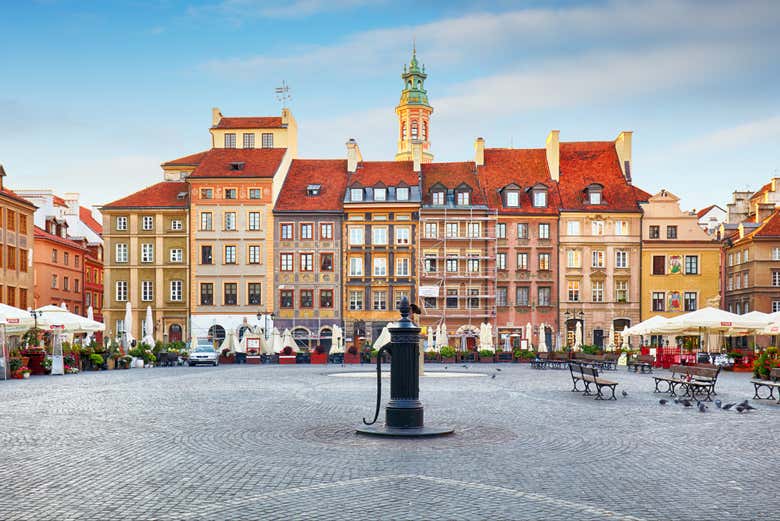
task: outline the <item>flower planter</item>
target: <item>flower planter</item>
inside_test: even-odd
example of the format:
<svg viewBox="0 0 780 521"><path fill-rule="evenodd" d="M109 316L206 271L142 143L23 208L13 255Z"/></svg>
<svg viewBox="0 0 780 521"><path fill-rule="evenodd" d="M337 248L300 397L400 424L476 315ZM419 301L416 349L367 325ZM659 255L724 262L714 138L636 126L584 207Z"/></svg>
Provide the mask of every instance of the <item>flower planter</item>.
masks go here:
<svg viewBox="0 0 780 521"><path fill-rule="evenodd" d="M359 354L352 354L348 352L347 351L344 355L344 362L342 363L349 364L357 364L361 363L360 356Z"/></svg>
<svg viewBox="0 0 780 521"><path fill-rule="evenodd" d="M327 364L328 360L328 354L325 352L321 353L313 352L310 355L310 364Z"/></svg>
<svg viewBox="0 0 780 521"><path fill-rule="evenodd" d="M231 356L219 355L219 364L233 364L235 359L233 356Z"/></svg>
<svg viewBox="0 0 780 521"><path fill-rule="evenodd" d="M43 362L46 355L44 351L40 353L30 353L26 355L29 359L27 366L31 371L33 375L42 375L46 374L45 368L43 366Z"/></svg>
<svg viewBox="0 0 780 521"><path fill-rule="evenodd" d="M342 353L334 353L329 355L329 359L330 363L335 364L344 364L344 354Z"/></svg>
<svg viewBox="0 0 780 521"><path fill-rule="evenodd" d="M442 363L449 364L454 364L457 362L456 357L442 357L441 360Z"/></svg>
<svg viewBox="0 0 780 521"><path fill-rule="evenodd" d="M426 353L424 358L424 362L427 363L440 363L441 361L441 355L437 353L434 353L430 354Z"/></svg>
<svg viewBox="0 0 780 521"><path fill-rule="evenodd" d="M299 364L305 364L310 363L310 354L307 352L298 352L300 353L296 353L296 363Z"/></svg>
<svg viewBox="0 0 780 521"><path fill-rule="evenodd" d="M296 364L296 356L294 355L279 355L279 364L282 365L292 365Z"/></svg>
<svg viewBox="0 0 780 521"><path fill-rule="evenodd" d="M486 357L480 356L478 362L481 363L495 363L495 356Z"/></svg>
<svg viewBox="0 0 780 521"><path fill-rule="evenodd" d="M477 361L477 354L474 352L461 352L463 353L458 353L458 357L460 362L467 362L476 363Z"/></svg>
<svg viewBox="0 0 780 521"><path fill-rule="evenodd" d="M255 356L247 356L246 361L247 364L253 365L257 365L261 364L262 357L259 355Z"/></svg>
<svg viewBox="0 0 780 521"><path fill-rule="evenodd" d="M514 360L514 356L512 352L500 352L495 355L495 360L496 362L505 363L512 363Z"/></svg>

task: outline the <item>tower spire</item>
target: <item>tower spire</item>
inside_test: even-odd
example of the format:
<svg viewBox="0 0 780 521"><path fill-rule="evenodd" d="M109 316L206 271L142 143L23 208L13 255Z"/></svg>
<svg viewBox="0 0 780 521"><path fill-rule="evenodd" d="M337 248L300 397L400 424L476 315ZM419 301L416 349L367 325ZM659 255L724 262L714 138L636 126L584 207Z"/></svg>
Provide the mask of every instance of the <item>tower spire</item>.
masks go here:
<svg viewBox="0 0 780 521"><path fill-rule="evenodd" d="M399 119L399 130L398 149L395 160L411 160L415 154L413 148L419 149L422 162L431 162L434 155L430 152L429 129L430 116L434 110L429 104L427 93L424 87L424 83L427 78L424 67L420 66L416 54L416 38L413 38L412 56L407 68L405 64L401 76L404 83L396 113Z"/></svg>

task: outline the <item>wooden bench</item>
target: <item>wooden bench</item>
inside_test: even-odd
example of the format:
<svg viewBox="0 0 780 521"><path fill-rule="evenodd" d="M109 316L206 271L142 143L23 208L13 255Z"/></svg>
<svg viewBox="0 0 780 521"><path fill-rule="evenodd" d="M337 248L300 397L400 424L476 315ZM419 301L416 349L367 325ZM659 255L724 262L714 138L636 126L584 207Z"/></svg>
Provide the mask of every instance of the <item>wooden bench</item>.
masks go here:
<svg viewBox="0 0 780 521"><path fill-rule="evenodd" d="M573 384L572 392L584 392L585 389L579 389L577 385L582 379L582 364L575 361L573 361L568 364Z"/></svg>
<svg viewBox="0 0 780 521"><path fill-rule="evenodd" d="M617 365L620 355L619 353L615 352L608 352L610 353L605 353L604 358L604 369L611 370L617 370Z"/></svg>
<svg viewBox="0 0 780 521"><path fill-rule="evenodd" d="M585 387L584 395L588 396L592 395L590 388L591 384L595 385L596 389L596 400L601 400L605 399L602 390L605 387L611 390L611 397L606 398L610 400L616 400L615 392L618 382L616 382L599 377L598 368L580 365L581 379Z"/></svg>
<svg viewBox="0 0 780 521"><path fill-rule="evenodd" d="M530 362L532 368L539 369L546 369L546 365L549 357L549 353L545 352L541 353L537 353L536 357Z"/></svg>
<svg viewBox="0 0 780 521"><path fill-rule="evenodd" d="M780 367L776 367L771 370L768 380L756 380L758 379L751 380L755 388L754 399L774 399L774 389L780 389ZM764 387L768 388L769 393L767 396L761 397L759 393L760 389ZM777 404L780 404L780 393L779 391Z"/></svg>
<svg viewBox="0 0 780 521"><path fill-rule="evenodd" d="M717 394L715 391L715 387L720 370L718 367L694 366L688 366L676 365L671 367L672 372L671 376L658 376L654 377L655 385L655 392L668 392L674 396L679 395L675 388L680 387L686 391L681 396L686 396L696 399L696 395L707 394L703 398L704 401L711 401L711 395ZM659 389L659 383L667 383L667 390Z"/></svg>
<svg viewBox="0 0 780 521"><path fill-rule="evenodd" d="M627 370L632 370L639 373L640 369L642 373L648 372L652 373L653 364L655 360L654 356L650 355L639 355L627 362Z"/></svg>
<svg viewBox="0 0 780 521"><path fill-rule="evenodd" d="M551 367L557 369L565 369L569 363L569 359L565 353L552 352L548 358L546 366Z"/></svg>

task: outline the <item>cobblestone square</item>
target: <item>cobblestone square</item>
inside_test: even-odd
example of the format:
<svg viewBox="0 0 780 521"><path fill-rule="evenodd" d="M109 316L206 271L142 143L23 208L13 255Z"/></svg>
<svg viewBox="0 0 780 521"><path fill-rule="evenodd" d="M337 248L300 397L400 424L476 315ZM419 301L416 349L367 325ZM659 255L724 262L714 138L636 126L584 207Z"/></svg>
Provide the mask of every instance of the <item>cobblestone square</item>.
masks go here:
<svg viewBox="0 0 780 521"><path fill-rule="evenodd" d="M184 367L90 373L0 383L5 404L0 414L0 478L3 484L0 508L1 519L165 519L170 520L277 519L777 519L780 406L770 401L752 402L758 410L742 414L718 410L712 403L706 413L676 405L659 406L651 376L607 371L629 395L614 402L599 402L572 392L568 370L535 370L523 364L445 366L436 364L427 369L481 374L462 378L423 378L420 385L428 424L455 425L454 436L425 440L368 438L354 435L354 426L373 413L376 381L372 378L336 378L333 373L370 370L370 366L256 366ZM750 374L721 373L717 391L724 404L753 396Z"/></svg>

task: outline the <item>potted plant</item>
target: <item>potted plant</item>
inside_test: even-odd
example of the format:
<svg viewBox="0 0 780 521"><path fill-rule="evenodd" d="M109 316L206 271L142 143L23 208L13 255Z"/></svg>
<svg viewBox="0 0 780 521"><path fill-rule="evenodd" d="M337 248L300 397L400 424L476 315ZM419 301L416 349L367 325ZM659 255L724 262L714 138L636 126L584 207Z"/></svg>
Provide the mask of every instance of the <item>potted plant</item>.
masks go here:
<svg viewBox="0 0 780 521"><path fill-rule="evenodd" d="M42 365L44 369L44 373L48 375L49 374L51 373L52 363L52 358L48 356L44 359Z"/></svg>
<svg viewBox="0 0 780 521"><path fill-rule="evenodd" d="M8 363L9 367L9 371L12 378L21 378L21 376L17 376L17 374L22 367L24 366L21 359L22 358L14 357L9 359Z"/></svg>
<svg viewBox="0 0 780 521"><path fill-rule="evenodd" d="M456 363L456 351L453 347L449 346L444 346L440 348L441 360L444 363Z"/></svg>
<svg viewBox="0 0 780 521"><path fill-rule="evenodd" d="M308 349L306 348L301 348L296 354L296 363L301 364L309 363L310 361L310 354Z"/></svg>
<svg viewBox="0 0 780 521"><path fill-rule="evenodd" d="M765 380L768 379L772 369L780 366L780 359L778 359L778 347L768 347L754 360L753 367L753 373L756 378Z"/></svg>
<svg viewBox="0 0 780 521"><path fill-rule="evenodd" d="M425 351L424 354L424 358L425 362L435 363L441 361L441 354L435 351Z"/></svg>
<svg viewBox="0 0 780 521"><path fill-rule="evenodd" d="M484 363L495 363L495 351L488 349L482 349L478 351L479 357L479 362Z"/></svg>
<svg viewBox="0 0 780 521"><path fill-rule="evenodd" d="M234 363L235 357L234 359L234 354L230 352L229 348L225 348L220 352L219 359L219 364L230 364Z"/></svg>
<svg viewBox="0 0 780 521"><path fill-rule="evenodd" d="M279 364L284 365L296 364L296 356L294 350L290 346L286 346L279 354Z"/></svg>
<svg viewBox="0 0 780 521"><path fill-rule="evenodd" d="M326 350L323 346L318 344L313 351L310 356L310 364L327 364L328 358L328 354Z"/></svg>
<svg viewBox="0 0 780 521"><path fill-rule="evenodd" d="M356 345L351 345L347 350L344 356L344 364L360 364L360 356L359 351Z"/></svg>
<svg viewBox="0 0 780 521"><path fill-rule="evenodd" d="M13 378L22 379L29 379L31 372L30 368L26 366L22 366L18 369L12 374Z"/></svg>
<svg viewBox="0 0 780 521"><path fill-rule="evenodd" d="M470 362L475 363L477 362L478 354L475 350L466 350L466 351L459 353L460 362Z"/></svg>
<svg viewBox="0 0 780 521"><path fill-rule="evenodd" d="M35 346L26 348L21 351L22 357L27 357L28 361L25 365L31 369L32 374L39 375L46 374L42 364L46 355L46 350L42 347Z"/></svg>
<svg viewBox="0 0 780 521"><path fill-rule="evenodd" d="M96 353L92 353L89 357L91 364L91 369L95 371L99 371L104 361L102 355Z"/></svg>

